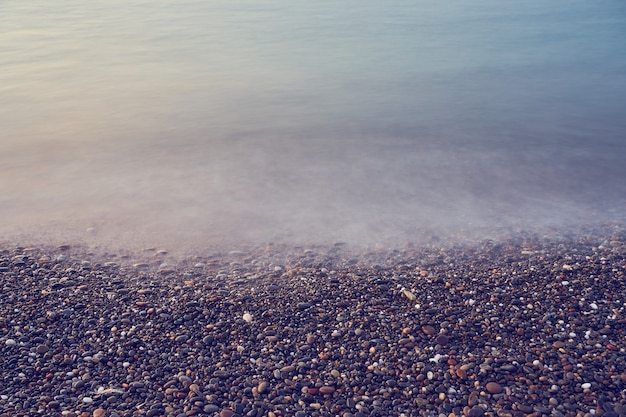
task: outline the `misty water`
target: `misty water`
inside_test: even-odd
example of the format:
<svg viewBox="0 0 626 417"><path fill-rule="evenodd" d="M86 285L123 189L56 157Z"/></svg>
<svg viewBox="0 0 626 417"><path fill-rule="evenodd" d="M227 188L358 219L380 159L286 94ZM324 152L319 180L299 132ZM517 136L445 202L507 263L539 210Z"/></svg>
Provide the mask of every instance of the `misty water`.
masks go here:
<svg viewBox="0 0 626 417"><path fill-rule="evenodd" d="M554 225L568 227L623 218L626 190L626 4L617 0L594 2L575 0L504 2L493 0L457 1L231 1L9 0L0 2L0 241L80 241L128 246L157 245L172 249L267 241L376 243L409 241L425 234L489 233L500 229L524 230Z"/></svg>

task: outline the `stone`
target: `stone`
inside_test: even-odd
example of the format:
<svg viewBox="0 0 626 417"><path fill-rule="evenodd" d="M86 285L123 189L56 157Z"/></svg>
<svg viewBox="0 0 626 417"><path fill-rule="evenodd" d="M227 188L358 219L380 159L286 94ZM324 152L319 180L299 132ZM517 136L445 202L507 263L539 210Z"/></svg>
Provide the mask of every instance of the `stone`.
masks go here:
<svg viewBox="0 0 626 417"><path fill-rule="evenodd" d="M235 411L231 409L225 408L220 411L220 417L232 417L235 415Z"/></svg>
<svg viewBox="0 0 626 417"><path fill-rule="evenodd" d="M433 326L429 325L423 325L422 328L422 330L425 334L430 336L435 334L437 332L435 328Z"/></svg>
<svg viewBox="0 0 626 417"><path fill-rule="evenodd" d="M330 386L323 386L319 388L319 393L323 395L331 395L335 392L335 388Z"/></svg>
<svg viewBox="0 0 626 417"><path fill-rule="evenodd" d="M481 417L485 415L485 412L483 408L476 406L474 406L469 410L468 417Z"/></svg>
<svg viewBox="0 0 626 417"><path fill-rule="evenodd" d="M502 393L503 389L501 385L499 383L495 382L491 381L493 382L488 382L485 386L486 390L491 394L498 394Z"/></svg>

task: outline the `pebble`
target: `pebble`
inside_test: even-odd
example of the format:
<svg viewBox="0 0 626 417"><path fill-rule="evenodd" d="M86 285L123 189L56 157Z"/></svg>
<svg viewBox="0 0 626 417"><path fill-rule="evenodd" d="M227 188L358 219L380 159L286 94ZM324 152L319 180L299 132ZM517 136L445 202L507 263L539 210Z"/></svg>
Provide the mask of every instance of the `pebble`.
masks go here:
<svg viewBox="0 0 626 417"><path fill-rule="evenodd" d="M469 394L467 402L470 407L474 406L478 404L479 394L477 391L473 391Z"/></svg>
<svg viewBox="0 0 626 417"><path fill-rule="evenodd" d="M423 326L422 327L422 331L427 335L433 335L437 332L435 328L433 326L429 325L425 325Z"/></svg>
<svg viewBox="0 0 626 417"><path fill-rule="evenodd" d="M486 389L489 393L494 394L500 394L503 390L502 386L499 383L495 382L488 382L485 386Z"/></svg>
<svg viewBox="0 0 626 417"><path fill-rule="evenodd" d="M478 406L475 406L470 409L467 415L469 417L481 417L485 415L485 413L484 409Z"/></svg>
<svg viewBox="0 0 626 417"><path fill-rule="evenodd" d="M323 395L331 395L335 392L335 388L330 386L323 386L319 388L319 393Z"/></svg>
<svg viewBox="0 0 626 417"><path fill-rule="evenodd" d="M623 284L626 253L626 227L612 226L604 231L553 239L526 235L498 241L448 245L444 242L414 248L376 249L348 256L349 248L343 246L307 251L277 244L232 255L199 256L178 262L171 254L166 267L152 259L143 267L132 266L146 260L81 254L79 245L68 248L64 262L56 262L58 250L0 247L0 286L4 295L0 310L0 381L0 416L52 415L94 417L226 415L235 416L413 416L519 416L525 413L558 417L595 412L607 416L625 414L622 393L626 378L626 357L622 354L626 291ZM405 288L417 299L413 302L400 290ZM157 272L167 267L167 276Z"/></svg>
<svg viewBox="0 0 626 417"><path fill-rule="evenodd" d="M402 295L408 299L410 301L414 301L416 298L416 296L410 291L406 289L402 289Z"/></svg>

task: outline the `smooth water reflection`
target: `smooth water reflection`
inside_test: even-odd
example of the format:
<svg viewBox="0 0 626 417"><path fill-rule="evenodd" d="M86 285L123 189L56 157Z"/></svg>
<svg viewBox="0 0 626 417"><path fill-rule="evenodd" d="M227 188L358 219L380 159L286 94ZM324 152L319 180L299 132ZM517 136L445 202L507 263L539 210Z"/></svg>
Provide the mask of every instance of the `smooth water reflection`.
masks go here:
<svg viewBox="0 0 626 417"><path fill-rule="evenodd" d="M514 5L493 1L290 2L102 1L88 2L5 1L0 6L0 128L0 214L10 220L0 229L7 237L17 233L81 236L87 227L95 227L101 239L207 242L235 239L351 240L372 241L388 238L407 238L424 228L496 226L592 220L604 214L596 209L623 207L626 145L623 98L626 92L626 10L621 2L526 2Z"/></svg>

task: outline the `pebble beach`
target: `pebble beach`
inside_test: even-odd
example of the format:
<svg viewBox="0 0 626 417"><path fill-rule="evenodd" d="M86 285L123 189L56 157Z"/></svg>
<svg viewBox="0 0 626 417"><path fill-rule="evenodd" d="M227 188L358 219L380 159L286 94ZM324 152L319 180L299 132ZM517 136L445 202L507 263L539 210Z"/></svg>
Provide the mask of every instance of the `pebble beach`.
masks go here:
<svg viewBox="0 0 626 417"><path fill-rule="evenodd" d="M556 235L519 234L506 238L458 243L434 240L391 248L374 248L356 251L343 244L295 247L277 244L171 259L166 249L151 248L135 256L118 253L96 253L77 245L21 247L7 244L0 247L0 416L124 417L245 416L342 416L517 416L626 416L626 230L622 224Z"/></svg>

